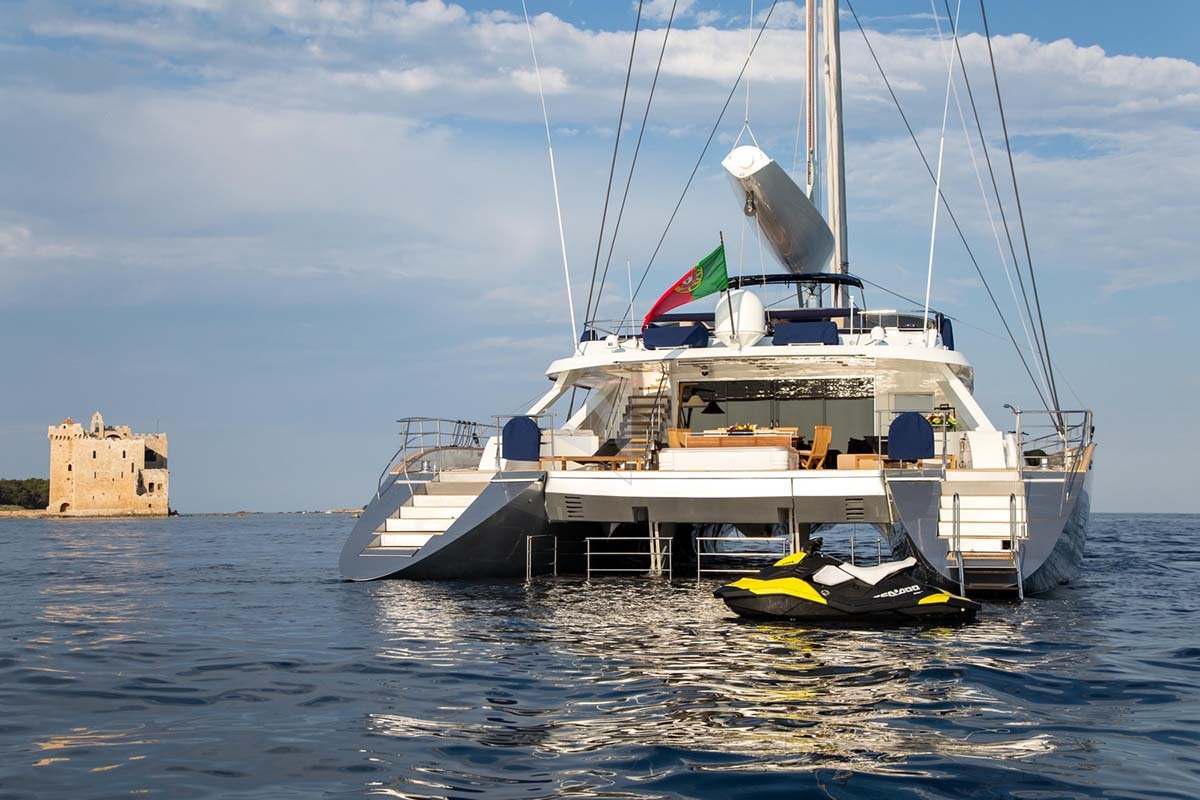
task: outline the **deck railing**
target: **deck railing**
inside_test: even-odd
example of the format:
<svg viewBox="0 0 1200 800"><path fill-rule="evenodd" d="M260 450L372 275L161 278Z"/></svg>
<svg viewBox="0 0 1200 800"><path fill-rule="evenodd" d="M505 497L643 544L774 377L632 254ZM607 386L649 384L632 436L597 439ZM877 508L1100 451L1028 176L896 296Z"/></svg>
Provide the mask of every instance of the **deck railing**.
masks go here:
<svg viewBox="0 0 1200 800"><path fill-rule="evenodd" d="M1038 409L1028 410L1007 406L1014 416L1015 434L1020 450L1019 467L1021 471L1046 470L1073 472L1085 466L1084 461L1093 442L1093 416L1091 410L1052 410Z"/></svg>
<svg viewBox="0 0 1200 800"><path fill-rule="evenodd" d="M403 474L406 480L411 480L409 472L435 472L445 467L445 453L465 450L481 453L488 438L498 433L498 426L474 421L427 417L408 417L399 420L401 445L394 453L381 473L377 483L377 495L381 492L389 474Z"/></svg>

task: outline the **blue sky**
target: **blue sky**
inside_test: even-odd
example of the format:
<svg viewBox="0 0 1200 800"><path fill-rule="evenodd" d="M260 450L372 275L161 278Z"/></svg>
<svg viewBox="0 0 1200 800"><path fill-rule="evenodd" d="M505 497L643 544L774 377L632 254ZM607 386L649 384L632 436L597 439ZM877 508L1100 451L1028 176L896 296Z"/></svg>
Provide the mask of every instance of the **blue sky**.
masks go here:
<svg viewBox="0 0 1200 800"><path fill-rule="evenodd" d="M0 404L0 477L46 474L45 425L101 409L110 421L170 434L173 504L185 512L360 506L396 443L394 419L408 414L474 418L517 411L547 386L542 371L570 345L544 143L519 3L155 0L7 2L0 37L0 335L7 355ZM1200 57L1190 33L1200 27L1200 6L1189 3L1044 3L1013 0L988 6L1053 354L1068 382L1098 414L1098 509L1198 511L1186 446L1200 431L1182 400L1200 391L1187 314L1200 298L1195 257L1200 169ZM531 3L554 134L577 298L586 291L634 12L628 2ZM849 18L843 17L852 270L914 297L923 292L932 190ZM682 1L615 258L644 265L744 55L748 3ZM926 149L936 149L946 72L929 7L919 2L855 2ZM1033 406L1035 398L960 247L945 226L939 230L935 304L984 330L960 326L957 338L977 366L977 395L998 421L1005 401ZM797 5L781 1L751 69L751 125L763 148L789 166L803 73ZM718 230L739 242L743 215L718 167L742 120L734 112L723 127L638 302L651 299L711 246ZM956 113L951 111L945 186L994 289L1008 292ZM640 114L669 3L650 2L631 92L632 114ZM963 4L963 46L977 96L988 97L977 2ZM981 108L994 156L1002 145L993 104ZM620 280L602 306L614 316L623 308ZM752 237L744 268L759 269ZM874 292L873 305L904 305Z"/></svg>

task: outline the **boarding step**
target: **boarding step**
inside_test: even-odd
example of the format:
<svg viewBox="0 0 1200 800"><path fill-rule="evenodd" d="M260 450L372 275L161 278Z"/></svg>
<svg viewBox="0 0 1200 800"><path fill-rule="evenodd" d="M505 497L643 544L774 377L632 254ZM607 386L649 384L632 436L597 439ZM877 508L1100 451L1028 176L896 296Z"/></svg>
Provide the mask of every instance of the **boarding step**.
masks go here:
<svg viewBox="0 0 1200 800"><path fill-rule="evenodd" d="M436 482L446 483L457 482L471 483L478 482L489 482L495 475L495 471L475 470L445 470L437 474Z"/></svg>
<svg viewBox="0 0 1200 800"><path fill-rule="evenodd" d="M962 566L961 579L964 591L967 596L989 595L1004 597L1020 597L1022 592L1019 567L1013 555L986 554L974 552L962 554ZM954 555L950 554L947 559L947 568L951 576L959 577L957 570L958 563Z"/></svg>
<svg viewBox="0 0 1200 800"><path fill-rule="evenodd" d="M398 508L398 519L431 519L452 520L458 517L465 507L445 506L411 506L405 505Z"/></svg>
<svg viewBox="0 0 1200 800"><path fill-rule="evenodd" d="M1006 469L951 469L946 471L946 482L986 482L1007 481L1019 483L1022 475L1016 470Z"/></svg>
<svg viewBox="0 0 1200 800"><path fill-rule="evenodd" d="M959 507L958 518L964 526L976 523L986 524L993 523L1002 523L1007 524L1015 518L1018 526L1025 521L1026 513L1024 508L1011 508L1006 504L1002 507L990 509L970 508ZM940 518L945 522L951 522L955 516L953 508L942 507Z"/></svg>
<svg viewBox="0 0 1200 800"><path fill-rule="evenodd" d="M941 496L951 498L957 493L961 498L965 496L999 496L1008 497L1012 495L1019 497L1024 496L1024 486L1021 482L998 481L954 481L947 479L941 485Z"/></svg>
<svg viewBox="0 0 1200 800"><path fill-rule="evenodd" d="M1003 521L985 522L979 521L971 522L961 521L957 533L961 539L1010 539L1014 534L1019 538L1024 539L1028 538L1028 528L1020 519L1014 528L1007 519ZM938 536L942 539L951 538L956 534L953 520L941 519L938 524Z"/></svg>
<svg viewBox="0 0 1200 800"><path fill-rule="evenodd" d="M432 481L425 485L426 496L436 495L457 497L467 495L473 498L478 497L488 486L490 482L470 482L458 481L446 482Z"/></svg>
<svg viewBox="0 0 1200 800"><path fill-rule="evenodd" d="M973 492L959 492L959 509L1007 509L1009 502L1015 498L1017 509L1025 509L1025 490L1015 486L1012 491L1005 494L977 494ZM942 509L954 509L954 492L942 492Z"/></svg>
<svg viewBox="0 0 1200 800"><path fill-rule="evenodd" d="M382 533L379 538L379 546L391 548L418 548L422 547L438 534L430 533Z"/></svg>
<svg viewBox="0 0 1200 800"><path fill-rule="evenodd" d="M442 533L453 523L454 519L440 518L427 519L417 518L404 518L390 517L385 520L383 532L410 533L423 533L427 532Z"/></svg>
<svg viewBox="0 0 1200 800"><path fill-rule="evenodd" d="M446 508L459 509L469 506L479 496L472 494L427 494L425 495L414 495L409 501L412 507ZM461 484L454 487L459 489Z"/></svg>
<svg viewBox="0 0 1200 800"><path fill-rule="evenodd" d="M1020 585L1016 568L998 569L964 569L963 583L968 595L991 594L1017 595L1020 591Z"/></svg>

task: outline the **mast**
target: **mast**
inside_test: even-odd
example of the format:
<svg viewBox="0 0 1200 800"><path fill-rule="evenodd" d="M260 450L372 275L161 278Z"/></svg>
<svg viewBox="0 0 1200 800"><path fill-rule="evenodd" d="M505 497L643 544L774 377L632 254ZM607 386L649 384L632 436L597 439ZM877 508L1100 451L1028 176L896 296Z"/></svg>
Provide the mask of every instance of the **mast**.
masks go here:
<svg viewBox="0 0 1200 800"><path fill-rule="evenodd" d="M828 155L827 175L828 185L828 217L835 241L832 272L846 274L849 270L846 219L844 145L843 139L840 46L840 33L837 0L822 0L823 22L826 44L826 148ZM834 293L834 305L841 308L845 303L845 291L839 284Z"/></svg>
<svg viewBox="0 0 1200 800"><path fill-rule="evenodd" d="M816 0L806 0L806 152L807 156L806 169L806 193L811 201L815 182L816 134L815 120L816 110L816 68L817 64L816 43Z"/></svg>

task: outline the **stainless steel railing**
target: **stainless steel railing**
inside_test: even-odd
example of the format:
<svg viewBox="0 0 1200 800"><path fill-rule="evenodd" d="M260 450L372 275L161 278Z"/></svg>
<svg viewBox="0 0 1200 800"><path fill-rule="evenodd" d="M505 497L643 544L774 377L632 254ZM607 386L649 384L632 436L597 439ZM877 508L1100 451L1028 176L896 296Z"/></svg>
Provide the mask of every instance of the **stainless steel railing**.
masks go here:
<svg viewBox="0 0 1200 800"><path fill-rule="evenodd" d="M537 570L534 540L550 540L550 560L548 565L543 562L542 567L549 566L552 575L557 576L558 572L558 558L557 537L552 534L537 534L526 536L526 546L525 579L526 583L531 582Z"/></svg>
<svg viewBox="0 0 1200 800"><path fill-rule="evenodd" d="M960 495L956 492L953 496L952 541L953 553L956 563L960 593L962 596L966 596L965 568L961 540L961 504Z"/></svg>
<svg viewBox="0 0 1200 800"><path fill-rule="evenodd" d="M764 550L723 550L705 553L701 542L723 542L727 544L734 540L728 537L711 536L707 537L695 536L696 548L696 578L699 582L704 575L726 574L735 573L744 574L756 572L768 563L773 563L782 557L781 553ZM749 567L721 566L704 568L704 559L709 559L709 563L718 562L725 559L738 560L752 560L766 562ZM766 543L782 543L785 554L790 536L776 536L747 538L745 542Z"/></svg>
<svg viewBox="0 0 1200 800"><path fill-rule="evenodd" d="M1024 601L1023 568L1023 562L1021 540L1028 537L1028 506L1024 510L1024 516L1025 520L1023 526L1018 522L1017 497L1014 492L1010 497L1010 544L1015 572L1016 583L1019 599Z"/></svg>
<svg viewBox="0 0 1200 800"><path fill-rule="evenodd" d="M1022 473L1028 470L1049 470L1073 472L1078 468L1087 449L1093 442L1093 414L1091 410L1073 410L1043 409L1023 410L1017 407L1007 406L1014 416L1014 432L1019 449L1018 466Z"/></svg>
<svg viewBox="0 0 1200 800"><path fill-rule="evenodd" d="M673 578L673 541L669 538L659 537L656 543L656 537L586 537L585 542L586 574L589 581L593 574L609 573L614 574L631 573L659 575L665 570L668 579ZM630 557L633 556L648 558L649 563L648 568L612 567L594 566L594 560L606 557ZM647 550L593 550L593 542L646 542L649 546Z"/></svg>
<svg viewBox="0 0 1200 800"><path fill-rule="evenodd" d="M498 426L473 421L426 417L408 417L396 421L401 425L400 435L401 444L388 461L377 482L377 495L382 491L388 475L398 473L410 480L410 472L436 472L445 467L443 454L449 451L469 451L481 453L488 437L498 434Z"/></svg>

